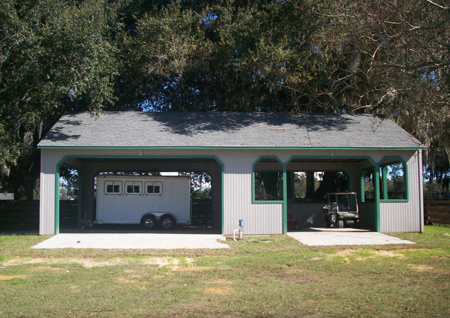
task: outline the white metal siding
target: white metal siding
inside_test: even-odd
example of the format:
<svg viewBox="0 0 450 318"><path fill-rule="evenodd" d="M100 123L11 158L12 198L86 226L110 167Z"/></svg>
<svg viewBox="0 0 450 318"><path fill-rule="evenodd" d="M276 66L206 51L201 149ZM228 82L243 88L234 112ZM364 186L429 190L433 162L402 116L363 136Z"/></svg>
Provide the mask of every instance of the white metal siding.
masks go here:
<svg viewBox="0 0 450 318"><path fill-rule="evenodd" d="M40 235L55 234L55 194L56 166L58 162L58 157L53 154L52 152L42 148L41 153L41 161L40 184L40 214L39 231Z"/></svg>
<svg viewBox="0 0 450 318"><path fill-rule="evenodd" d="M403 158L408 166L408 170L409 198L408 202L380 202L380 232L421 232L421 224L423 221L423 216L421 213L421 177L421 172L419 156L419 151L414 154L409 156L410 157L404 155Z"/></svg>
<svg viewBox="0 0 450 318"><path fill-rule="evenodd" d="M41 177L40 234L54 234L55 184L56 165L66 156L82 156L139 157L178 157L201 156L216 156L224 165L223 186L223 234L232 234L233 230L237 228L239 219L245 219L244 234L281 234L283 229L283 205L279 203L274 204L266 203L252 203L252 165L262 156L275 156L285 163L294 156L299 157L370 157L377 163L385 156L404 156L408 162L409 184L409 203L381 203L381 231L420 231L418 199L419 191L418 158L415 156L408 160L410 156L401 151L383 151L319 150L255 150L165 149L156 150L150 149L105 149L42 149ZM359 169L359 165L355 165L355 169ZM354 188L359 189L357 183Z"/></svg>
<svg viewBox="0 0 450 318"><path fill-rule="evenodd" d="M244 229L244 234L281 234L283 231L283 205L278 203L276 204L264 203L252 204L252 167L260 155L258 151L235 151L222 152L221 157L224 163L224 196L223 200L224 212L224 234L232 234L234 229L238 228L239 220L243 219L245 224Z"/></svg>

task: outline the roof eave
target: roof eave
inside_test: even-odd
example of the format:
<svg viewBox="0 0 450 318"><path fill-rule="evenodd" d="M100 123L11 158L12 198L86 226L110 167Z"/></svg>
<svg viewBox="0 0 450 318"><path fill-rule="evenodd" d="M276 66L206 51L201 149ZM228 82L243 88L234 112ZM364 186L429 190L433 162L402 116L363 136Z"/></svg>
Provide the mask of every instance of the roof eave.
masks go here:
<svg viewBox="0 0 450 318"><path fill-rule="evenodd" d="M426 150L427 148L422 145L415 147L266 147L253 146L251 147L245 146L239 147L241 146L60 146L38 145L37 149L120 149L124 150L143 149L153 150L170 149L182 149L184 150L189 149L194 150L198 149L205 150L261 150L312 150L376 150L392 150L411 151Z"/></svg>

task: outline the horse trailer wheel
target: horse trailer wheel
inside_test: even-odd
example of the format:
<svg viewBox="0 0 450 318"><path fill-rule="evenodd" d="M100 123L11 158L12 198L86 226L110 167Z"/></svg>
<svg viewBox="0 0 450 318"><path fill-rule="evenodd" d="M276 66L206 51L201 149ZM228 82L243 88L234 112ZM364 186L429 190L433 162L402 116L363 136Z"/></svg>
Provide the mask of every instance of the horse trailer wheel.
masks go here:
<svg viewBox="0 0 450 318"><path fill-rule="evenodd" d="M156 220L153 216L149 215L148 216L144 216L141 221L141 225L146 229L151 230L149 229L154 229L156 226Z"/></svg>
<svg viewBox="0 0 450 318"><path fill-rule="evenodd" d="M160 226L161 228L165 230L170 230L175 226L175 222L173 218L174 217L168 216L164 216L159 220Z"/></svg>

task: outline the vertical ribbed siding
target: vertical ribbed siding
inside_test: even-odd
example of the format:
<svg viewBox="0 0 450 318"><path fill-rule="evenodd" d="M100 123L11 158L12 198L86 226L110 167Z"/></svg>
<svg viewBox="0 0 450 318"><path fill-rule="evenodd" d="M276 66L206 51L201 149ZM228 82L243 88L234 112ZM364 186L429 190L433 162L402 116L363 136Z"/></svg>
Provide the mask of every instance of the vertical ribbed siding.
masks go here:
<svg viewBox="0 0 450 318"><path fill-rule="evenodd" d="M419 152L416 152L415 154L409 157L402 156L408 167L408 186L409 198L408 202L380 202L380 231L385 232L420 232L423 219L421 216L421 183L421 172L419 156Z"/></svg>
<svg viewBox="0 0 450 318"><path fill-rule="evenodd" d="M143 157L178 157L215 156L224 164L223 183L223 234L230 234L237 228L239 219L244 219L245 223L244 233L249 234L281 234L283 230L283 205L279 203L252 203L252 165L262 156L275 156L284 164L293 157L337 157L341 158L370 157L374 162L378 162L385 156L403 156L408 163L409 197L409 203L381 203L381 231L420 231L420 225L418 221L420 213L418 206L419 187L418 160L416 156L410 158L402 151L372 151L366 150L360 151L338 150L225 150L199 149L127 149L42 149L41 176L40 234L53 234L55 229L55 186L56 168L59 161L65 156L96 157L100 156L117 157ZM355 188L359 191L359 186L355 184ZM324 170L328 167L324 164Z"/></svg>
<svg viewBox="0 0 450 318"><path fill-rule="evenodd" d="M419 199L419 205L420 213L419 217L420 229L421 234L424 230L424 207L423 186L423 172L422 151L418 151L418 164L417 168L419 179L419 188L418 186L419 192L418 191Z"/></svg>
<svg viewBox="0 0 450 318"><path fill-rule="evenodd" d="M223 204L224 208L224 234L232 234L234 229L238 229L239 221L241 219L245 221L244 233L249 235L268 234L282 234L283 230L283 216L282 218L283 207L281 203L273 204L252 204L252 172L253 164L257 161L260 156L265 155L257 151L241 151L231 150L229 151L222 151L221 156L225 166L224 173L224 200Z"/></svg>
<svg viewBox="0 0 450 318"><path fill-rule="evenodd" d="M56 166L60 157L51 150L43 149L41 151L41 161L40 184L40 211L39 234L42 235L55 234L55 200Z"/></svg>

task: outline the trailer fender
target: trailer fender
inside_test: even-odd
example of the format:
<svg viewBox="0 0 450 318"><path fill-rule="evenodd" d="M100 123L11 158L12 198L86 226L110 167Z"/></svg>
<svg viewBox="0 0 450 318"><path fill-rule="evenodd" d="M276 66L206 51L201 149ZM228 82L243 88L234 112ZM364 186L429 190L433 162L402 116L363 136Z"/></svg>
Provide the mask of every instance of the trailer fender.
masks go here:
<svg viewBox="0 0 450 318"><path fill-rule="evenodd" d="M152 215L158 220L164 215L168 214L169 213L161 212L154 212L150 213L150 211L148 214Z"/></svg>

